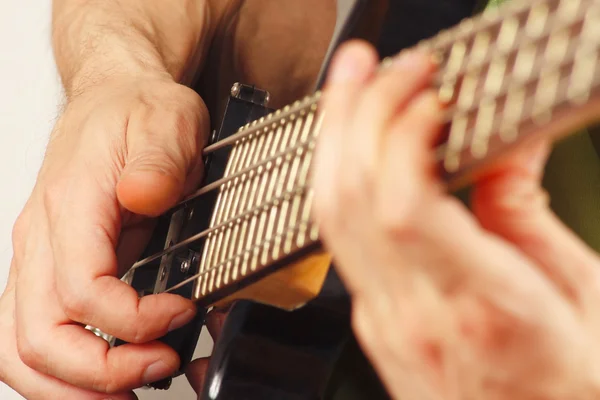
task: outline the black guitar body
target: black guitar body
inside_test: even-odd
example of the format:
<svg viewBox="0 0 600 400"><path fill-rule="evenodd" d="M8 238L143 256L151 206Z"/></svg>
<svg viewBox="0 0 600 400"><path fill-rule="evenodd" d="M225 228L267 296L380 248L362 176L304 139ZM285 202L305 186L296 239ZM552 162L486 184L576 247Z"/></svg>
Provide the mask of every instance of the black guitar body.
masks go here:
<svg viewBox="0 0 600 400"><path fill-rule="evenodd" d="M344 346L354 342L351 331L349 297L332 267L319 297L297 310L290 312L247 301L238 301L232 306L221 335L215 345L201 400L316 400L325 398L326 389ZM374 44L382 57L392 55L424 38L435 34L441 29L452 26L471 14L475 6L473 0L345 0L347 13L338 17L340 27L332 41L315 88L320 89L331 56L338 44L350 38L363 38ZM236 132L238 128L271 112L266 106L266 93L251 86L239 85L230 95L220 127L216 127L211 142L221 140ZM135 273L132 284L140 293L157 292L156 279L158 274L162 288L172 287L197 271L178 267L185 261L196 264L200 249L193 251L178 252L170 259L168 269L159 260ZM190 361L203 324L206 310L201 308L195 321L161 339L179 352L183 368ZM196 232L207 227L216 197L207 196L201 203L195 203L191 209L183 209L182 231ZM223 176L228 154L228 149L215 151L206 162L207 167L206 184ZM163 249L165 241L169 242L169 219L167 218L157 226L156 242L149 245L145 254L153 254ZM357 397L371 400L385 398L385 393L381 393ZM177 294L190 298L189 285L176 290ZM168 388L170 379L150 385L156 388ZM429 19L422 16L432 7L438 8Z"/></svg>

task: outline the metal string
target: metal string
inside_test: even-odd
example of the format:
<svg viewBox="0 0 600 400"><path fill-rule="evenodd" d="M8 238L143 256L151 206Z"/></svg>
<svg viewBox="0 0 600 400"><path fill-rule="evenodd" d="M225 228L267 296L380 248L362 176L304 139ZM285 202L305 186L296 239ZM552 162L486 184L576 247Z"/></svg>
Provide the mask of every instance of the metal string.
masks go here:
<svg viewBox="0 0 600 400"><path fill-rule="evenodd" d="M162 251L147 257L135 263L130 269L130 271L141 267L147 264L181 248L186 245L190 244L203 238L210 234L232 225L238 223L252 215L264 210L276 204L281 201L293 196L301 193L307 189L308 185L299 185L293 190L284 192L281 195L256 206L213 227L197 233L190 237L167 248Z"/></svg>
<svg viewBox="0 0 600 400"><path fill-rule="evenodd" d="M295 233L302 228L308 228L310 225L310 220L304 220L299 222L296 226L288 227L284 232L274 235L271 239L260 242L228 259L225 260L206 269L165 290L164 293L170 292L182 287L191 282L226 264L255 251L256 249L284 238L283 237L291 233Z"/></svg>

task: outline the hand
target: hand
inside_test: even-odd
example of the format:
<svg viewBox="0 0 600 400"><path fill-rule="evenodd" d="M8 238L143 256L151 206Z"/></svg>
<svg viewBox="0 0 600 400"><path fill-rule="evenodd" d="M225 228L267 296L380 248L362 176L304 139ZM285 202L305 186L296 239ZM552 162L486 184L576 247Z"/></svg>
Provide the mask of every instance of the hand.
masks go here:
<svg viewBox="0 0 600 400"><path fill-rule="evenodd" d="M599 258L562 224L550 210L540 182L549 144L542 141L518 151L478 182L472 195L472 213L445 190L435 171L433 147L441 128L441 109L434 91L428 88L435 68L422 53L408 52L383 71L376 71L376 56L370 47L355 43L342 48L334 60L324 99L326 114L317 151L314 178L316 216L325 246L333 253L338 268L353 297L353 326L358 338L394 399L492 399L533 400L596 399L600 397L600 271Z"/></svg>
<svg viewBox="0 0 600 400"><path fill-rule="evenodd" d="M168 76L149 76L111 78L71 99L51 136L46 155L33 192L15 226L13 235L14 251L10 281L0 301L0 339L5 345L0 348L0 378L29 399L75 398L84 400L107 398L100 393L111 393L113 399L130 398L129 390L170 375L179 365L177 354L167 346L153 340L190 321L196 309L190 301L171 294L152 295L139 299L135 290L117 278L139 255L150 233L151 222L143 216L155 216L165 211L196 186L202 173L201 151L208 129L208 114L202 100L190 89L177 84ZM110 350L106 342L83 328L87 323L131 343Z"/></svg>

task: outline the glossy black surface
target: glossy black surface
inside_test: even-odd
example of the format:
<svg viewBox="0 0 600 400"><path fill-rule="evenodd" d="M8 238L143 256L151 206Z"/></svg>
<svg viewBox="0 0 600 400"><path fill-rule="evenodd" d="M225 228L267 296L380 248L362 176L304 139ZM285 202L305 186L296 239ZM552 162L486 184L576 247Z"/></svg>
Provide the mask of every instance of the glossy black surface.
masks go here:
<svg viewBox="0 0 600 400"><path fill-rule="evenodd" d="M346 314L339 314L312 304L293 312L288 312L241 300L233 306L225 324L223 332L214 350L208 375L201 400L238 400L291 400L320 399L325 389L334 364L350 335Z"/></svg>

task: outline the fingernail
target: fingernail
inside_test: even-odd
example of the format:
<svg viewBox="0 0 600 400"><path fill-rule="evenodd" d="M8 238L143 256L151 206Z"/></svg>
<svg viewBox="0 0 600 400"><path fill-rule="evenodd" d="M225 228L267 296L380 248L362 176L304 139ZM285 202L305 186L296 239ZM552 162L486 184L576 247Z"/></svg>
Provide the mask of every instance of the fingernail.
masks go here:
<svg viewBox="0 0 600 400"><path fill-rule="evenodd" d="M422 69L426 67L426 57L418 51L414 50L407 50L402 52L397 56L392 64L395 68L404 69L415 70Z"/></svg>
<svg viewBox="0 0 600 400"><path fill-rule="evenodd" d="M173 369L166 364L166 363L161 360L155 362L146 368L142 378L144 384L147 384L155 382L167 377L173 373Z"/></svg>
<svg viewBox="0 0 600 400"><path fill-rule="evenodd" d="M179 328L185 325L190 322L193 318L196 312L192 309L188 309L173 318L168 328L169 332Z"/></svg>

